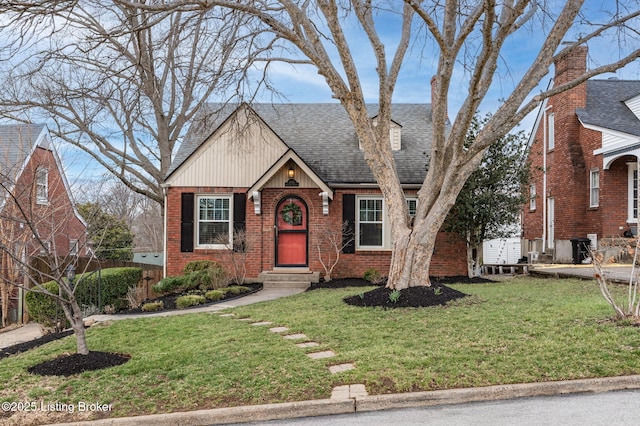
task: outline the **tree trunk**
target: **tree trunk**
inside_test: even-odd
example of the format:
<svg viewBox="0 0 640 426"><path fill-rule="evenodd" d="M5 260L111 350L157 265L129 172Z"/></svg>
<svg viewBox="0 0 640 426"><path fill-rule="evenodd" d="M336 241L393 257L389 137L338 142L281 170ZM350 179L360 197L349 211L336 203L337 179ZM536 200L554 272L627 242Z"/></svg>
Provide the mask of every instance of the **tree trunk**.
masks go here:
<svg viewBox="0 0 640 426"><path fill-rule="evenodd" d="M472 279L475 275L474 259L473 252L473 248L471 244L470 243L470 238L468 234L467 236L466 247L466 255L467 265L468 277Z"/></svg>
<svg viewBox="0 0 640 426"><path fill-rule="evenodd" d="M70 295L68 301L61 304L66 317L69 321L76 337L77 354L88 355L89 351L86 339L83 316L82 311L73 295Z"/></svg>

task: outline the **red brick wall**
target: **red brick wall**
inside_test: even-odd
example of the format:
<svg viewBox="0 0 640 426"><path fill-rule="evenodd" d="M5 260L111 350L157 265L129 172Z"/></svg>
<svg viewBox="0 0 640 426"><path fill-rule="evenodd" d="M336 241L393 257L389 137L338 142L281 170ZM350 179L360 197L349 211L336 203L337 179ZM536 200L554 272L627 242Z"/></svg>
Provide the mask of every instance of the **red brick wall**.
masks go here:
<svg viewBox="0 0 640 426"><path fill-rule="evenodd" d="M342 195L346 193L371 194L380 194L378 190L373 189L336 191L334 199L329 202L329 216L322 215L322 199L317 188L267 188L262 191L261 200L261 215L255 215L253 201L247 199L246 212L246 233L251 240L251 248L247 256L248 277L256 277L262 271L271 270L274 266L274 235L275 212L277 204L284 196L294 195L301 198L307 204L309 219L309 269L324 274L324 270L320 262L317 245L321 243L319 237L323 229L340 229L342 225ZM245 192L247 188L229 188L190 187L186 188L169 188L167 198L167 276L180 275L185 265L191 260L209 259L221 262L228 267L220 250L204 250L195 248L193 253L180 253L181 193L186 192L193 192L197 194L218 193ZM340 261L333 271L333 277L362 277L367 269L373 268L386 275L390 265L391 251L358 251L352 254L341 253ZM450 236L440 235L430 270L434 276L466 275L465 245L460 239L453 240ZM325 245L322 256L332 253Z"/></svg>
<svg viewBox="0 0 640 426"><path fill-rule="evenodd" d="M584 128L580 123L575 112L577 108L583 108L586 104L586 82L568 91L549 98L547 114L555 113L555 149L547 153L547 195L555 198L555 240L566 240L594 233L600 238L619 236L627 228L628 176L627 162L636 162L635 157L624 157L615 161L608 170L603 170L603 155L593 155L593 151L602 147L602 133ZM543 193L542 180L543 154L542 150L543 132L543 125L541 122L529 155L533 180L536 184L539 196L536 211L531 213L526 205L523 214L524 237L529 240L542 237L542 201ZM580 75L585 71L587 49L583 47L570 55L559 55L556 59L556 69L555 86L560 85ZM590 170L599 170L600 187L599 206L590 208Z"/></svg>

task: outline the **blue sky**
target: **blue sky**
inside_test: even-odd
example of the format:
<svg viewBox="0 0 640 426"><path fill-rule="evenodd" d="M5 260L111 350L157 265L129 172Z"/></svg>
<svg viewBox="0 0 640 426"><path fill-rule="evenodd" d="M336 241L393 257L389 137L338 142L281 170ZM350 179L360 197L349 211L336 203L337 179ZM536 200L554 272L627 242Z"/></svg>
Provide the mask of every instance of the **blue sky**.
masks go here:
<svg viewBox="0 0 640 426"><path fill-rule="evenodd" d="M483 104L481 113L494 111L502 99L508 96L536 53L544 38L544 26L551 22L533 21L505 46L500 67L490 91ZM284 98L276 98L275 102L335 102L325 81L312 66L294 66L284 63L275 63L270 66L270 77L272 84L280 90ZM430 103L430 80L435 71L437 59L431 52L431 41L417 41L412 45L402 69L394 95L394 102L411 103ZM373 103L377 100L378 85L375 70L376 64L367 42L355 24L346 29L353 47L352 53L356 61L366 100ZM88 155L67 147L60 147L70 182L81 182L89 175L94 176L104 174L103 170ZM589 43L588 67L592 68L614 60L619 56L618 39L595 40ZM456 71L450 93L449 116L453 118L466 96L466 77L463 71ZM397 38L399 22L397 16L387 15L380 22L380 35L388 49L388 56L392 57ZM640 63L636 62L613 74L606 74L598 78L617 77L621 79L640 79ZM599 9L610 4L605 0L587 0L590 16L596 19L601 15ZM535 111L518 128L529 132L533 124ZM262 93L257 101L268 102L274 100L270 93ZM552 75L551 71L541 82L538 91L547 86ZM571 37L584 33L588 28L578 27L572 31ZM622 48L629 48L634 41L624 41Z"/></svg>

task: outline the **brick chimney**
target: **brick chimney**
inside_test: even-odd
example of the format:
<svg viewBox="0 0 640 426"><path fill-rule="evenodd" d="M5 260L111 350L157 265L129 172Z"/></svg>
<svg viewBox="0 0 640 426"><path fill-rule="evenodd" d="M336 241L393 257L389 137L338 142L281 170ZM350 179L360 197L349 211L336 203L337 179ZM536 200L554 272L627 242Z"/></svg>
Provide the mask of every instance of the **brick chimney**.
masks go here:
<svg viewBox="0 0 640 426"><path fill-rule="evenodd" d="M583 45L569 48L563 50L554 57L555 76L554 77L554 88L562 85L579 77L585 73L587 69L587 61L588 47ZM586 83L582 83L564 93L556 96L556 106L561 106L570 109L570 113L573 114L576 108L582 108L586 107Z"/></svg>

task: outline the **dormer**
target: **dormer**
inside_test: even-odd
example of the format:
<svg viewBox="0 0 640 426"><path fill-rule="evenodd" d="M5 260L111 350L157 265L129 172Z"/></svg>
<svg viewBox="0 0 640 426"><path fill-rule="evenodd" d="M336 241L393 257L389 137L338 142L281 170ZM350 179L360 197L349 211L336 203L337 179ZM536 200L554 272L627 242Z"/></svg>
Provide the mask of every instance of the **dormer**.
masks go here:
<svg viewBox="0 0 640 426"><path fill-rule="evenodd" d="M640 95L633 97L626 101L625 102L626 105L639 120L640 120Z"/></svg>
<svg viewBox="0 0 640 426"><path fill-rule="evenodd" d="M401 144L401 130L402 126L395 122L396 121L391 120L390 127L390 142L392 151L400 151L402 147ZM377 126L377 116L372 118L372 123L374 127ZM359 149L362 150L361 144L359 142Z"/></svg>

